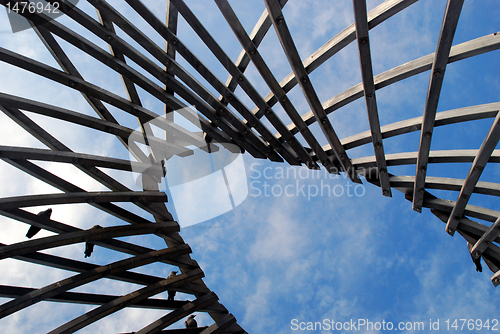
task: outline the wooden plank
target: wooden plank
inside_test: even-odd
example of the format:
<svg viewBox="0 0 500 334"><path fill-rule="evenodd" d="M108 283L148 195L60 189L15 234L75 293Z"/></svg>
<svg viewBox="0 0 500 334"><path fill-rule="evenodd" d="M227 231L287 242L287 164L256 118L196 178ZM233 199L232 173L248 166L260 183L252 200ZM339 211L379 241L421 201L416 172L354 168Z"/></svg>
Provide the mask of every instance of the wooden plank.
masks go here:
<svg viewBox="0 0 500 334"><path fill-rule="evenodd" d="M394 83L431 69L434 56L433 53L401 65L375 76L375 87L377 90ZM500 47L500 34L488 34L488 35L456 45L451 48L450 55L448 62L450 63L499 49ZM364 96L363 91L362 84L360 83L335 96L323 103L326 113L328 114ZM316 119L311 111L301 116L308 126L316 121ZM299 131L298 130L293 123L287 126L293 134Z"/></svg>
<svg viewBox="0 0 500 334"><path fill-rule="evenodd" d="M436 113L445 72L454 36L460 15L464 0L448 0L434 57L423 116L415 179L415 185L413 197L413 210L421 213L424 191L424 187L430 148Z"/></svg>
<svg viewBox="0 0 500 334"><path fill-rule="evenodd" d="M199 268L186 274L182 274L169 279L165 279L156 283L123 296L116 299L111 302L94 309L51 331L50 334L72 333L106 316L116 312L126 307L131 303L135 303L167 290L171 287L179 286L186 282L192 281L203 277L203 273Z"/></svg>
<svg viewBox="0 0 500 334"><path fill-rule="evenodd" d="M476 120L496 117L497 114L500 109L500 102L467 107L440 112L436 113L435 123L435 127ZM420 130L422 123L422 117L417 117L386 125L381 127L382 138L384 139ZM346 149L351 149L371 142L371 131L365 131L343 139L340 141ZM325 145L324 148L328 154L332 155L331 149L329 145Z"/></svg>
<svg viewBox="0 0 500 334"><path fill-rule="evenodd" d="M251 60L254 64L262 77L267 84L279 99L281 105L290 118L298 125L304 138L321 160L324 166L329 170L336 169L314 136L302 120L299 114L280 86L278 82L261 56L256 46L247 34L239 20L226 0L215 1L220 10ZM319 168L306 151L302 148L299 155L306 164L309 164L309 168ZM288 142L292 139L295 143L296 138L289 137Z"/></svg>
<svg viewBox="0 0 500 334"><path fill-rule="evenodd" d="M57 119L83 126L106 133L111 134L123 139L124 141L136 139L139 142L144 141L142 132L137 131L110 121L100 119L63 108L24 98L7 94L0 93L0 105L10 108L20 109ZM180 156L192 155L193 151L185 147L188 143L178 140L170 141L166 141L159 138L150 136L147 141L153 141Z"/></svg>
<svg viewBox="0 0 500 334"><path fill-rule="evenodd" d="M167 222L160 222L152 224L142 224L95 228L75 232L71 232L59 235L38 238L5 246L0 248L0 259L28 254L32 252L57 247L83 242L90 240L101 240L111 238L135 235L149 234L157 231L165 233L178 232L180 229L176 222L171 221Z"/></svg>
<svg viewBox="0 0 500 334"><path fill-rule="evenodd" d="M161 260L165 258L174 258L191 252L190 248L186 245L179 246L150 252L122 260L111 263L107 265L98 267L93 269L67 278L30 292L16 298L4 304L0 305L0 319L41 301L51 298L67 291L115 273L123 272ZM0 248L2 251L5 247Z"/></svg>
<svg viewBox="0 0 500 334"><path fill-rule="evenodd" d="M309 74L311 73L327 60L352 42L356 39L355 28L353 23L331 39L320 48L304 60L303 64ZM368 13L368 18L369 28L371 29L417 1L419 0L387 0ZM286 93L291 90L298 83L293 71L279 83ZM271 92L265 98L265 100L271 107L278 102L276 96ZM260 118L264 114L257 109L254 109L254 113Z"/></svg>
<svg viewBox="0 0 500 334"><path fill-rule="evenodd" d="M455 191L459 192L461 189L465 180L463 179L457 179L441 177L426 177L426 181L425 186L428 189L435 189ZM474 193L483 194L493 196L500 196L500 183L486 182L479 181L474 189ZM392 176L389 178L392 187L407 188L413 190L414 186L414 176L399 176Z"/></svg>
<svg viewBox="0 0 500 334"><path fill-rule="evenodd" d="M37 215L21 209L8 209L6 210L0 210L0 214L6 217L23 222L27 224L36 226L58 234L72 232L81 231L81 229ZM108 239L106 240L96 241L95 244L99 246L134 256L154 251L152 249L123 241L114 239ZM180 259L176 259L175 261L169 260L161 261L172 265L192 269L197 266L196 262L192 260ZM140 284L142 283L132 282L135 283ZM147 223L150 223L146 220Z"/></svg>
<svg viewBox="0 0 500 334"><path fill-rule="evenodd" d="M250 39L257 49L260 44L267 33L272 24L267 11L265 9L249 36ZM248 54L245 49L243 49L237 59L235 64L242 73L244 73L251 60ZM231 92L234 92L238 84L237 78L230 75L225 84ZM224 96L220 96L219 98L226 106L228 101L224 100ZM287 2L287 0L281 0L280 4L282 8Z"/></svg>
<svg viewBox="0 0 500 334"><path fill-rule="evenodd" d="M493 152L500 139L500 111L496 117L473 162L457 199L456 203L446 227L447 234L453 235L458 223L457 219L461 216L480 177Z"/></svg>
<svg viewBox="0 0 500 334"><path fill-rule="evenodd" d="M218 300L218 297L212 292L202 296L191 302L185 304L181 307L170 313L162 317L138 331L134 334L148 334L159 333L163 329L169 326L187 316Z"/></svg>
<svg viewBox="0 0 500 334"><path fill-rule="evenodd" d="M392 197L389 180L383 145L383 140L381 131L376 98L370 47L366 4L366 0L353 0L354 11L356 32L360 61L361 70L364 93L367 109L373 147L374 149L382 192L384 196Z"/></svg>
<svg viewBox="0 0 500 334"><path fill-rule="evenodd" d="M52 194L34 195L7 197L0 198L0 210L23 207L38 206L63 204L84 203L98 203L121 202L128 202L132 201L145 202L167 202L167 196L165 193L148 191L146 192L92 192L74 193Z"/></svg>
<svg viewBox="0 0 500 334"><path fill-rule="evenodd" d="M165 130L171 131L184 140L198 147L202 147L206 144L197 137L175 124L159 118L152 112L144 108L134 104L127 100L102 88L89 83L69 74L59 71L42 63L15 53L4 48L0 48L0 60L21 68L49 79L97 98L129 113L135 116L139 116L153 120L153 124Z"/></svg>
<svg viewBox="0 0 500 334"><path fill-rule="evenodd" d="M223 332L225 329L236 323L236 321L235 317L231 314L227 314L214 324L210 326L206 329L201 332L201 334L206 334Z"/></svg>
<svg viewBox="0 0 500 334"><path fill-rule="evenodd" d="M114 299L118 298L118 296L86 293L70 292L65 292L55 296L44 300L50 302L66 303L90 305L101 305L109 302ZM152 299L150 298L128 306L134 308L158 309L167 310L175 309L187 303L186 301L171 301L163 299ZM7 298L16 298L37 290L33 288L0 285L0 297ZM203 309L199 311L208 311Z"/></svg>
<svg viewBox="0 0 500 334"><path fill-rule="evenodd" d="M494 241L500 236L500 216L495 222L482 236L479 240L475 243L470 252L473 260L479 259L486 250L492 243Z"/></svg>
<svg viewBox="0 0 500 334"><path fill-rule="evenodd" d="M57 162L86 165L88 166L101 167L125 171L140 170L145 170L144 173L154 173L163 176L163 170L159 167L148 164L139 163L121 159L111 158L93 155L70 152L60 152L51 150L6 146L0 145L0 159L6 158L9 159L20 159Z"/></svg>
<svg viewBox="0 0 500 334"><path fill-rule="evenodd" d="M33 252L28 254L11 257L14 259L64 270L76 272L84 272L98 267L98 265L93 264L60 257L38 252ZM108 276L109 279L143 285L149 285L157 282L163 279L162 277L155 277L155 276L131 272L124 273L118 273ZM210 290L202 285L187 284L182 288L175 288L179 291L191 294L205 294ZM199 266L195 266L185 267L189 270L195 269ZM7 245L0 244L0 248ZM166 263L171 260L165 260Z"/></svg>
<svg viewBox="0 0 500 334"><path fill-rule="evenodd" d="M140 2L130 1L129 4L168 42L175 47L176 51L184 57L213 87L228 98L237 111L246 119L251 121L247 124L254 128L268 141L286 158L289 163L298 164L296 160L269 131L239 100L223 83L218 80L188 48L160 21ZM214 97L201 85L197 84L194 88L199 95L201 91L205 95L209 94L211 98L205 98L212 104L217 105L217 112L220 114L216 117L218 122L221 117L231 119L229 120L238 119L230 115L230 110L225 107L218 99ZM172 58L167 63L169 66L169 72L194 85L195 80L183 70L178 65ZM264 153L275 162L281 160L273 149L266 149ZM113 18L114 22L120 25L126 21L117 18ZM156 57L166 57L163 51L159 56L158 52L151 53ZM247 133L244 129L240 132L250 136L250 130L246 127ZM102 3L91 3L97 7L105 4ZM137 41L144 47L146 47L141 41L143 38ZM180 12L179 5L174 2L174 4ZM147 51L152 52L150 46Z"/></svg>
<svg viewBox="0 0 500 334"><path fill-rule="evenodd" d="M464 212L464 215L476 218L490 222L495 222L500 216L500 212L498 211L480 207L468 204ZM434 209L448 213L452 213L451 212L456 202L437 198L432 196L429 196L424 198L423 207Z"/></svg>
<svg viewBox="0 0 500 334"><path fill-rule="evenodd" d="M279 3L265 0L266 5L281 44L294 73L297 78L300 78L299 83L304 95L316 118L320 120L319 125L323 133L327 139L344 170L351 180L356 183L362 183L356 172L332 125L326 114L303 65L295 45L292 37L288 28Z"/></svg>
<svg viewBox="0 0 500 334"><path fill-rule="evenodd" d="M440 151L436 150L429 153L429 163L462 163L473 162L479 150L446 150ZM404 153L387 154L386 158L388 166L416 164L418 155L418 152L402 152ZM366 157L353 159L353 165L358 169L368 169L372 167L376 167L376 160L374 156ZM489 160L490 163L496 163L500 162L500 150L494 150L494 151Z"/></svg>
<svg viewBox="0 0 500 334"><path fill-rule="evenodd" d="M46 29L29 21L33 29L62 69L67 73L83 79L83 78L79 72L64 52L55 39ZM114 124L118 124L117 120L112 115L100 100L82 93L82 95L96 113L102 118ZM146 161L146 156L135 144L129 145L125 138L117 137L118 139L138 161Z"/></svg>

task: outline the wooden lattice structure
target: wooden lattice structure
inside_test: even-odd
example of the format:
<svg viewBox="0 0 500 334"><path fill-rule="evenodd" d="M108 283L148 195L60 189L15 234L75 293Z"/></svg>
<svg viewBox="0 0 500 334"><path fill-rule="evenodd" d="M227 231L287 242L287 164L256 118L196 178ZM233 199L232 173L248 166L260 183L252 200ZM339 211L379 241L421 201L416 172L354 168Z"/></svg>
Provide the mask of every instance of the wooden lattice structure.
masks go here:
<svg viewBox="0 0 500 334"><path fill-rule="evenodd" d="M0 93L0 110L49 148L0 146L0 159L60 190L61 194L31 195L0 199L0 214L23 223L56 233L57 235L1 246L0 259L10 258L74 272L74 276L39 289L20 286L0 286L0 296L13 299L0 306L0 319L44 300L56 302L101 305L55 329L50 333L71 333L126 307L143 307L166 310L166 315L135 333L241 333L245 332L204 282L202 269L189 255L191 251L179 234L180 228L167 210L165 194L159 190L133 191L105 172L101 168L132 172L132 163L127 160L75 152L27 116L24 111L89 128L118 138L137 161L136 165L149 163L151 158L128 139L135 131L121 124L110 111L108 105L137 120L146 134L149 121L160 115L144 107L137 91L137 86L165 105L165 122L159 125L167 132L176 134L175 148L183 153L189 145L200 145L198 136L169 122L169 113L190 104L196 106L204 137L238 146L253 157L316 169L323 168L332 173L346 173L352 182L360 183L362 178L380 187L383 196L392 196L392 189L401 190L417 212L427 207L446 224L446 231L452 235L457 231L469 242L473 261L483 258L494 273L492 280L496 287L500 282L500 248L494 244L500 242L500 212L467 204L473 193L500 196L500 184L478 181L486 164L500 162L500 153L495 148L500 138L500 102L440 112L437 108L447 64L499 49L500 36L495 33L453 46L453 39L464 0L448 0L435 53L410 61L374 77L371 58L369 30L402 11L409 10L417 0L387 0L367 13L365 0L353 0L355 21L306 59L301 59L282 11L287 0L264 0L266 8L250 35L246 31L227 0L214 0L243 49L236 62L232 61L210 33L182 0L168 0L166 21L158 18L139 0L124 0L166 43L166 49L161 47L105 0L87 0L99 14L97 19L65 0L47 0L59 7L67 18L108 45L111 51L101 48L70 28L40 13L22 13L61 68L56 68L0 47L0 60L57 83L66 89L79 91L99 117L92 116L26 98ZM430 78L423 116L383 126L379 122L376 97L376 90L424 72L428 72ZM358 44L362 82L326 101L321 101L309 75L345 47L354 42ZM477 150L430 151L434 127L472 121L494 117L493 123L482 144ZM83 229L26 211L26 206L55 206L69 203L86 203L130 225ZM77 48L122 78L128 99L86 81L60 45L61 40ZM98 245L133 257L103 265L46 254L44 249L90 241ZM328 115L354 101L365 97L370 130L340 140ZM230 76L224 84L202 62L203 55L194 55L177 35L178 14L185 20ZM293 72L280 81L273 74L259 52L259 44L270 31L275 32ZM47 161L73 165L107 188L108 192L89 192L30 161ZM145 286L124 296L101 295L67 291L104 277ZM420 130L419 151L385 154L382 140ZM426 176L427 164L442 164L451 162L472 163L465 180ZM194 312L207 312L213 320L213 324L195 329L165 329ZM180 274L172 278L160 277L129 271L153 263L165 263L179 268ZM167 248L157 250L115 239L119 237L144 234L164 239ZM251 61L271 92L263 97L244 73ZM311 111L299 110L286 95L298 84ZM150 297L168 290L173 290L193 295L194 301L155 299ZM348 151L372 143L374 156L350 159ZM387 170L389 166L416 165L415 175L394 175ZM458 193L456 201L441 199L430 193L434 188ZM153 218L149 219L115 204L128 201ZM178 64L180 56L204 79L203 83ZM287 125L275 110L279 104L292 122ZM143 182L158 184L159 179L144 173ZM241 90L253 107L248 106L235 92L238 86ZM142 52L123 38L124 34L147 52ZM18 1L0 0L1 5L12 5ZM321 131L311 131L315 123ZM319 144L325 137L328 145Z"/></svg>

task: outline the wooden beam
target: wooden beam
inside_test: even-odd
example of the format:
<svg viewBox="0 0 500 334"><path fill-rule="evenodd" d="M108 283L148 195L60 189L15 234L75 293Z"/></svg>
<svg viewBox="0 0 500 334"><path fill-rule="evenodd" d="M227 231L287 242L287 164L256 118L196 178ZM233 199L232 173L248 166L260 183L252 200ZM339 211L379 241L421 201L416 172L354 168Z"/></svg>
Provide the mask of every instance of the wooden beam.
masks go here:
<svg viewBox="0 0 500 334"><path fill-rule="evenodd" d="M425 186L428 189L435 189L455 191L459 192L464 184L465 179L458 179L439 177L426 177L426 181ZM481 182L481 181L476 184L476 186L473 193L483 194L493 196L500 196L500 183L486 182ZM409 188L413 191L414 185L414 176L403 176L399 175L397 176L391 176L389 179L392 187Z"/></svg>
<svg viewBox="0 0 500 334"><path fill-rule="evenodd" d="M454 36L460 15L464 0L448 0L435 53L431 71L431 75L424 109L417 164L415 179L415 185L413 197L413 210L420 212L424 197L424 187L430 148L436 113L442 85L447 64Z"/></svg>
<svg viewBox="0 0 500 334"><path fill-rule="evenodd" d="M500 102L467 107L440 112L436 114L435 123L435 127L476 120L496 117L497 114L500 109ZM386 125L381 127L382 138L386 139L400 135L421 130L422 120L422 116ZM346 149L350 149L364 145L371 142L371 131L365 131L343 139L340 141ZM329 145L324 146L324 148L329 154L333 154Z"/></svg>
<svg viewBox="0 0 500 334"><path fill-rule="evenodd" d="M214 324L210 326L206 329L201 332L201 334L206 334L223 332L225 329L236 323L236 321L235 317L231 314L227 314Z"/></svg>
<svg viewBox="0 0 500 334"><path fill-rule="evenodd" d="M78 228L41 216L37 215L21 209L9 209L5 210L0 210L0 214L6 217L53 232L58 234L81 231L82 229ZM96 241L95 244L100 246L106 248L134 256L154 251L152 249L116 239L108 239L104 240ZM171 265L192 269L197 266L196 262L192 260L181 259L177 259L174 261L170 260L162 261ZM150 222L144 219L145 223L150 223ZM142 283L133 282L140 285ZM73 269L65 269L69 271Z"/></svg>
<svg viewBox="0 0 500 334"><path fill-rule="evenodd" d="M369 39L366 0L353 0L354 11L356 31L360 61L362 80L366 105L367 109L373 147L374 149L382 192L384 196L392 197L389 180L383 145L383 140L381 131L376 98Z"/></svg>
<svg viewBox="0 0 500 334"><path fill-rule="evenodd" d="M200 297L193 301L185 304L181 307L166 315L162 317L138 331L134 334L149 334L160 333L162 329L166 328L176 322L190 314L218 300L218 297L212 292Z"/></svg>
<svg viewBox="0 0 500 334"><path fill-rule="evenodd" d="M65 292L47 299L44 301L52 302L77 304L96 305L101 305L109 302L114 299L118 298L118 296L98 294L71 292ZM187 303L187 301L171 301L163 299L153 299L149 298L147 299L135 304L129 305L129 307L136 308L158 309L167 310L175 309ZM7 298L16 298L29 293L36 291L36 289L23 287L0 285L0 297Z"/></svg>
<svg viewBox="0 0 500 334"><path fill-rule="evenodd" d="M256 49L257 49L260 44L264 38L272 24L267 11L265 9L249 36ZM245 49L243 49L237 59L235 64L242 73L244 73L251 60L248 54ZM230 75L226 82L226 85L230 91L234 92L238 85L237 78ZM280 4L283 8L288 0L280 0ZM227 105L227 102L222 95L220 98L221 102Z"/></svg>
<svg viewBox="0 0 500 334"><path fill-rule="evenodd" d="M320 48L304 60L303 64L309 74L333 56L356 39L355 27L353 23L331 39ZM419 0L387 0L368 13L368 18L369 30L388 19L417 1ZM279 84L285 92L289 92L297 83L297 79L292 71ZM265 98L265 100L271 107L278 102L276 96L271 92ZM252 110L259 118L263 116L263 113L257 109Z"/></svg>
<svg viewBox="0 0 500 334"><path fill-rule="evenodd" d="M233 93L208 70L180 40L139 1L133 0L126 0L128 4L152 26L163 38L174 46L177 52L181 55L224 96L247 121L249 126L254 128L262 134L266 140L273 145L264 153L271 159L276 159L277 157L272 158L277 151L292 165L300 164L293 154L286 149L271 133L266 133L268 131L254 115L245 107ZM223 59L222 64L227 67L228 71L234 76L242 78L240 84L254 102L264 101L253 87L222 50L206 31L201 24L197 24L195 31L207 38L211 41L208 46L218 59ZM183 3L172 1L177 9L186 19L189 24L196 24L192 22L197 20ZM224 105L220 104L220 110L217 111L225 118L228 110ZM279 130L288 131L285 126L275 122L274 126ZM210 102L216 103L220 103L218 99L216 98ZM173 73L178 76L180 73ZM278 122L279 118L274 121ZM202 37L202 40L207 40Z"/></svg>
<svg viewBox="0 0 500 334"><path fill-rule="evenodd" d="M433 53L398 66L375 76L374 80L376 90L387 86L431 69L434 57ZM494 33L456 45L451 48L450 55L447 63L451 63L488 52L500 49L500 34ZM363 97L363 88L361 83L360 83L335 96L323 103L326 113L328 114L362 97ZM308 126L312 124L317 120L311 110L301 116ZM295 125L292 123L287 126L293 134L299 132Z"/></svg>
<svg viewBox="0 0 500 334"><path fill-rule="evenodd" d="M457 225L458 219L462 214L479 179L486 165L494 151L500 139L500 111L496 117L474 160L466 178L456 202L456 204L448 221L446 228L447 233L453 235Z"/></svg>
<svg viewBox="0 0 500 334"><path fill-rule="evenodd" d="M39 238L9 245L0 248L0 259L28 254L32 252L57 247L83 242L95 240L104 240L110 238L120 237L134 235L139 235L148 234L156 232L161 232L167 234L171 232L177 232L180 230L177 222L160 222L152 224L131 225L94 228L75 232L71 232L53 236Z"/></svg>
<svg viewBox="0 0 500 334"><path fill-rule="evenodd" d="M36 303L53 297L85 284L95 281L99 279L115 273L123 272L161 260L165 258L174 258L191 252L189 246L184 245L174 247L150 252L115 262L108 265L98 267L89 271L61 280L30 292L16 298L4 304L0 305L0 318L2 318ZM0 248L2 251L5 247Z"/></svg>
<svg viewBox="0 0 500 334"><path fill-rule="evenodd" d="M132 201L145 202L167 202L167 196L165 193L148 191L146 192L94 192L72 193L52 194L34 195L7 197L0 198L0 210L23 207L38 206L63 204L84 203L98 203L121 202L128 202Z"/></svg>
<svg viewBox="0 0 500 334"><path fill-rule="evenodd" d="M0 145L0 159L18 159L59 162L74 164L79 164L87 166L101 167L125 171L142 170L146 173L153 173L163 177L163 171L160 166L152 166L148 164L133 162L126 160L93 155L70 152L65 152L41 149L6 146Z"/></svg>
<svg viewBox="0 0 500 334"><path fill-rule="evenodd" d="M167 290L169 288L181 285L185 282L189 282L203 277L203 272L199 269L195 269L187 274L183 274L170 278L162 280L158 282L118 298L109 303L96 308L68 322L49 332L49 334L53 334L72 333L106 316L116 312L124 308L130 304L135 303Z"/></svg>
<svg viewBox="0 0 500 334"><path fill-rule="evenodd" d="M303 136L328 170L333 170L335 167L305 123L302 120L299 114L280 86L276 79L258 51L257 47L247 34L242 25L229 4L226 0L216 0L217 5L246 52L249 58L253 63L268 86L279 99L281 105L287 114L300 129ZM305 150L301 149L299 155L306 164L311 168L319 168L317 165ZM297 141L296 137L293 141Z"/></svg>
<svg viewBox="0 0 500 334"><path fill-rule="evenodd" d="M319 125L323 133L332 147L336 156L346 173L353 182L357 183L361 182L349 158L325 112L303 65L299 54L289 30L282 12L281 7L277 1L265 0L266 6L283 49L295 75L299 79L299 84L308 103L317 119L320 120Z"/></svg>
<svg viewBox="0 0 500 334"><path fill-rule="evenodd" d="M431 151L429 154L429 158L428 163L462 163L473 162L477 154L478 150L444 150L442 151ZM404 153L387 154L386 158L388 166L416 164L418 156L418 152L402 152ZM376 158L372 156L370 157L366 157L353 159L353 165L359 169L361 168L368 169L376 166ZM488 162L499 163L500 161L500 150L495 150Z"/></svg>
<svg viewBox="0 0 500 334"><path fill-rule="evenodd" d="M500 216L491 227L483 234L479 240L475 243L470 252L473 260L479 259L486 250L492 243L494 241L500 236Z"/></svg>

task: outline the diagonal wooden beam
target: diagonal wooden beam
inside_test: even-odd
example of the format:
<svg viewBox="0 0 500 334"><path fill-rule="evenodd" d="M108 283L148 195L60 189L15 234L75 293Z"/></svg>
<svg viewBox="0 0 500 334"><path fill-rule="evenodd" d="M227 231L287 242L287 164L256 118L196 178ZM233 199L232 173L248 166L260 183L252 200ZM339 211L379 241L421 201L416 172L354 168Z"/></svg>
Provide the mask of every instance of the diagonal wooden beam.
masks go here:
<svg viewBox="0 0 500 334"><path fill-rule="evenodd" d="M355 23L358 46L363 86L368 115L368 119L370 127L372 142L377 162L378 173L383 195L390 197L392 196L384 150L377 105L370 48L367 13L366 4L366 0L353 0Z"/></svg>
<svg viewBox="0 0 500 334"><path fill-rule="evenodd" d="M254 87L238 68L192 12L186 4L181 0L171 0L174 4L179 12L223 66L232 76L237 78L240 86L252 101L260 108L266 110L266 116L270 122L282 135L287 142L294 153L290 158L289 148L280 143L278 147L281 155L292 165L300 165L300 159L306 161L310 159L307 153L303 147L289 131L281 120L267 104ZM248 121L247 124L252 127L258 126L260 121L249 109L247 113L241 115ZM133 0L126 0L138 13L146 19L149 15L145 12L143 7L139 5L141 1ZM225 98L231 105L237 100L236 96L224 85L225 93ZM176 38L177 51L182 54L181 42ZM171 38L168 34L162 37ZM272 142L277 139L273 135ZM160 33L162 31L156 30Z"/></svg>
<svg viewBox="0 0 500 334"><path fill-rule="evenodd" d="M152 334L159 333L163 329L178 321L184 317L212 303L219 298L212 292L200 297L193 301L185 304L181 307L166 315L157 320L138 331L134 334Z"/></svg>
<svg viewBox="0 0 500 334"><path fill-rule="evenodd" d="M108 265L98 267L89 271L75 275L30 292L1 305L0 306L0 318L2 318L34 304L58 295L67 291L97 280L112 274L122 272L168 258L173 258L190 253L190 248L186 244L174 247L150 252L115 262Z"/></svg>
<svg viewBox="0 0 500 334"><path fill-rule="evenodd" d="M474 245L470 251L473 260L479 259L486 250L492 243L494 241L500 236L500 216L488 229Z"/></svg>
<svg viewBox="0 0 500 334"><path fill-rule="evenodd" d="M62 69L67 73L76 76L83 80L83 78L64 51L62 49L59 44L52 35L52 34L43 27L35 24L31 21L29 21L33 29ZM96 98L81 92L82 95L89 104L100 117L112 123L118 124L118 122L101 101ZM147 158L140 148L134 143L128 143L125 138L118 137L119 140L138 161L147 161Z"/></svg>
<svg viewBox="0 0 500 334"><path fill-rule="evenodd" d="M94 309L51 331L49 334L53 334L72 333L108 315L116 312L126 307L131 303L135 303L167 290L171 287L182 285L183 283L202 278L204 275L201 269L195 269L186 274L179 275L172 278L168 278L118 298L111 302Z"/></svg>
<svg viewBox="0 0 500 334"><path fill-rule="evenodd" d="M446 69L454 36L460 15L464 0L448 0L444 16L434 57L423 116L422 126L416 172L415 177L415 186L413 196L413 211L421 212L422 205L424 197L424 187L432 135L438 103Z"/></svg>
<svg viewBox="0 0 500 334"><path fill-rule="evenodd" d="M168 57L163 50L153 43L148 42L143 33L137 33L137 29L108 5L104 2L99 2L92 0L91 4L102 11L106 9L109 16L114 15L113 20L122 29L135 38L137 42L168 67L168 72L180 78L217 111L211 121L220 126L218 122L226 120L235 124L235 126L243 125L243 128L239 128L240 136L233 136L238 142L247 138L252 138L253 134L250 128L255 128L271 146L261 150L265 156L274 161L283 161L276 152L281 154L291 164L299 164L294 155L275 138L272 134L243 104L180 40L140 1L127 0L130 6L140 15L181 55L220 93L224 95L237 111L249 122L245 126L237 116L231 116L232 112L204 87L176 63L174 59ZM172 1L176 7L180 11L178 3ZM176 81L163 81L170 85ZM252 87L254 93L258 95L257 91ZM196 105L200 103L189 102Z"/></svg>
<svg viewBox="0 0 500 334"><path fill-rule="evenodd" d="M174 5L172 4L170 0L167 0L167 6L166 11L165 24L170 31L175 35L177 35L178 17L178 12ZM175 46L174 48L169 42L165 41L165 51L168 56L173 60L175 60L176 56ZM164 114L166 119L174 123L174 116L173 109L166 104L164 104ZM174 136L166 131L165 132L165 140L170 142L174 142ZM166 83L163 89L169 94L174 95L175 93ZM168 73L168 65L164 66L165 73ZM172 79L174 80L174 75L172 75Z"/></svg>
<svg viewBox="0 0 500 334"><path fill-rule="evenodd" d="M208 134L216 140L212 133L219 127L243 148L250 152L254 156L262 158L268 157L274 161L283 161L271 147L277 147L282 146L268 129L254 117L249 110L233 95L232 104L239 113L248 120L253 116L256 122L255 129L273 146L269 146L252 132L242 120L224 105L206 88L184 69L171 57L147 36L131 23L126 18L105 2L94 2L90 3L102 13L104 13L119 27L159 61L166 66L167 70L162 70L148 58L137 51L120 38L114 35L110 42L121 50L124 54L149 72L166 85L170 90L163 90L177 93L184 99L199 109L202 114L210 120L204 130ZM222 82L176 38L174 34L145 7L141 3L138 8L144 10L142 14L154 24L160 34L168 42L169 48L176 50L195 68L199 70L200 74L218 91L225 94L229 92ZM83 13L78 12L79 16L71 10L70 14L81 24L92 30L96 35L105 40L108 33L102 31L101 27L96 27L91 20ZM177 77L191 89L187 89L174 78ZM174 109L171 105L167 104L168 109Z"/></svg>
<svg viewBox="0 0 500 334"><path fill-rule="evenodd" d="M152 166L149 164L139 163L121 159L71 152L65 152L42 149L6 146L0 145L0 158L15 159L20 159L57 162L70 163L70 164L77 163L88 166L101 167L125 171L132 171L134 167L141 170L144 169L146 173L153 173L162 175L162 171L161 166Z"/></svg>
<svg viewBox="0 0 500 334"><path fill-rule="evenodd" d="M442 177L426 177L426 184L425 182L426 189L435 189L455 191L459 192L464 184L465 179L458 179ZM474 189L474 193L496 196L500 196L500 183L488 182L483 182L479 181ZM394 175L389 178L392 187L397 188L408 188L413 190L414 186L414 176L406 175Z"/></svg>
<svg viewBox="0 0 500 334"><path fill-rule="evenodd" d="M463 214L464 210L481 175L488 161L491 157L500 139L500 111L496 117L473 162L458 197L454 208L447 223L446 230L450 235L453 235L457 225L459 217Z"/></svg>
<svg viewBox="0 0 500 334"><path fill-rule="evenodd" d="M292 103L288 98L269 68L258 51L257 47L248 35L227 0L215 0L217 5L246 52L249 58L253 63L260 74L271 90L279 99L281 105L291 119L298 127L313 151L329 171L336 171L335 167L328 156L302 119ZM308 156L306 163L313 162L312 158Z"/></svg>
<svg viewBox="0 0 500 334"><path fill-rule="evenodd" d="M254 28L250 34L249 37L257 49L260 44L264 38L272 24L267 11L265 9ZM243 49L237 59L235 64L242 73L244 73L251 60L246 50ZM237 78L230 75L226 82L228 89L234 92L238 85ZM280 0L280 4L283 8L288 0ZM228 104L222 95L219 99L224 103Z"/></svg>
<svg viewBox="0 0 500 334"><path fill-rule="evenodd" d="M299 80L299 84L308 103L316 117L319 121L319 125L323 133L327 139L344 170L352 181L356 183L362 183L337 135L334 130L332 125L318 97L310 80L307 72L302 62L299 54L289 30L282 12L281 7L277 1L273 0L265 0L266 6L283 49L295 75Z"/></svg>

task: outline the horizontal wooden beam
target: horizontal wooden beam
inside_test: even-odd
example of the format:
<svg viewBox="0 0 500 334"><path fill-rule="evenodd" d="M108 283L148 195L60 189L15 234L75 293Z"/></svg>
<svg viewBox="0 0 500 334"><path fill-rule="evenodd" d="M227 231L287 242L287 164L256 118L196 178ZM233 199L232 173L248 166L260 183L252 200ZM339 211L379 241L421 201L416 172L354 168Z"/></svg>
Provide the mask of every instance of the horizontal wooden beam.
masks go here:
<svg viewBox="0 0 500 334"><path fill-rule="evenodd" d="M105 240L110 238L148 234L157 232L162 233L178 232L180 229L178 223L171 221L166 222L161 222L150 224L143 224L119 226L107 227L91 228L87 230L66 233L54 236L43 237L13 244L5 246L0 248L0 259L28 254L36 251L68 245L83 242L98 240Z"/></svg>

